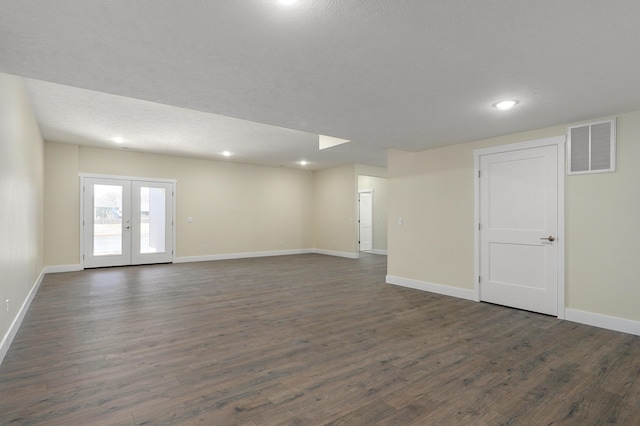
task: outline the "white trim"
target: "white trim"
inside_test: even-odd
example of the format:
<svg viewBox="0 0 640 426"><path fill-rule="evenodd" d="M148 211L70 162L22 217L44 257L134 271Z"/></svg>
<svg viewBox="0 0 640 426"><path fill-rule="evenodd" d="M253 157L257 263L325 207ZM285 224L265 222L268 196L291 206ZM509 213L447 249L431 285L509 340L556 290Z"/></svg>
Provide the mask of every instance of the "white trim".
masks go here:
<svg viewBox="0 0 640 426"><path fill-rule="evenodd" d="M320 249L316 249L318 248L312 250L312 252L316 254L328 255L331 256L348 258L353 259L359 259L359 253L343 252L330 250Z"/></svg>
<svg viewBox="0 0 640 426"><path fill-rule="evenodd" d="M320 249L294 249L290 250L283 250L252 252L229 253L213 255L195 256L190 256L174 257L174 263L184 263L209 261L226 260L250 258L278 256L306 254L318 254L355 259L359 258L359 253L352 253L335 251Z"/></svg>
<svg viewBox="0 0 640 426"><path fill-rule="evenodd" d="M123 180L126 181L153 182L170 184L172 188L172 233L171 262L175 262L177 257L177 241L176 237L177 219L176 215L177 209L177 179L165 178L154 178L134 176L128 176L101 174L79 173L80 182L79 186L80 194L80 257L79 261L81 269L84 269L84 254L85 250L84 243L85 238L84 233L85 208L84 204L85 200L85 192L84 190L86 178L101 179Z"/></svg>
<svg viewBox="0 0 640 426"><path fill-rule="evenodd" d="M558 167L557 172L558 176L557 189L557 214L558 218L557 225L557 229L558 237L556 241L558 253L557 266L557 282L558 286L557 303L557 318L562 319L566 319L565 279L566 241L565 224L565 204L566 166L565 151L566 137L559 137L558 149L557 153L558 157Z"/></svg>
<svg viewBox="0 0 640 426"><path fill-rule="evenodd" d="M130 180L150 182L156 182L171 183L176 184L178 179L162 178L155 178L135 176L125 176L117 175L101 174L83 173L79 173L79 178L96 178L101 179L124 180Z"/></svg>
<svg viewBox="0 0 640 426"><path fill-rule="evenodd" d="M286 255L307 254L315 252L311 249L295 249L291 250L284 250L270 251L252 252L232 253L212 255L194 256L190 256L174 257L174 263L184 263L197 262L210 261L225 260L240 259L261 257L282 256Z"/></svg>
<svg viewBox="0 0 640 426"><path fill-rule="evenodd" d="M474 291L474 300L480 302L480 285L479 281L480 271L480 241L479 234L480 210L480 188L479 184L480 156L547 146L553 145L557 146L557 162L558 184L557 192L558 200L557 207L558 231L557 244L558 248L557 271L557 304L557 317L565 320L565 262L566 258L565 249L565 183L566 179L565 168L566 164L565 151L566 135L557 136L522 142L473 150L474 160Z"/></svg>
<svg viewBox="0 0 640 426"><path fill-rule="evenodd" d="M473 301L480 302L480 221L480 181L479 177L480 167L480 155L477 155L475 149L473 153L474 155L474 291Z"/></svg>
<svg viewBox="0 0 640 426"><path fill-rule="evenodd" d="M473 150L474 157L485 155L521 150L552 145L557 145L561 147L564 145L566 138L565 134L564 135L556 136L521 142L503 145L499 145L485 148L481 148Z"/></svg>
<svg viewBox="0 0 640 426"><path fill-rule="evenodd" d="M68 265L54 265L44 266L44 274L55 273L72 272L84 270L81 264L70 264Z"/></svg>
<svg viewBox="0 0 640 426"><path fill-rule="evenodd" d="M426 282L418 280L387 275L386 278L386 283L425 291L452 297L475 301L475 292L471 290L445 285Z"/></svg>
<svg viewBox="0 0 640 426"><path fill-rule="evenodd" d="M9 328L3 337L2 341L0 343L0 364L1 364L8 351L11 344L20 327L28 309L40 286L45 274L45 270L43 269L35 282L17 314L13 320Z"/></svg>
<svg viewBox="0 0 640 426"><path fill-rule="evenodd" d="M370 253L378 255L382 255L386 256L388 254L388 250L374 249L370 251L372 252Z"/></svg>
<svg viewBox="0 0 640 426"><path fill-rule="evenodd" d="M371 194L371 247L373 248L375 242L374 237L375 232L374 231L374 210L375 206L374 197L374 192L373 187L369 189L358 189L357 192L358 196L357 199L357 225L358 250L361 251L361 234L361 220L360 197L362 193L366 193Z"/></svg>
<svg viewBox="0 0 640 426"><path fill-rule="evenodd" d="M632 334L640 336L640 321L631 320L599 314L573 309L568 308L564 311L566 315L565 319L570 321L620 332Z"/></svg>
<svg viewBox="0 0 640 426"><path fill-rule="evenodd" d="M79 194L80 200L79 207L80 205L79 218L79 250L80 248L79 257L79 263L81 268L84 268L84 212L85 207L84 184L84 177L81 173L79 176Z"/></svg>

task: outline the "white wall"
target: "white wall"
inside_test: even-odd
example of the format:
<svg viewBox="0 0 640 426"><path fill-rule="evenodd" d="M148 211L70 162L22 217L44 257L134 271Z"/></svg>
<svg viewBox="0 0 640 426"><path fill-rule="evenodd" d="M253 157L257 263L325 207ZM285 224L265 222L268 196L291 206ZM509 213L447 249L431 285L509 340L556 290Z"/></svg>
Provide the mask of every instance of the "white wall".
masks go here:
<svg viewBox="0 0 640 426"><path fill-rule="evenodd" d="M27 307L33 290L39 283L43 267L43 141L36 122L21 78L0 74L0 253L0 338L0 361L2 360L24 314L23 306ZM7 313L6 300L9 299L9 308Z"/></svg>
<svg viewBox="0 0 640 426"><path fill-rule="evenodd" d="M389 157L389 242L388 275L446 286L455 289L472 290L474 281L474 197L473 193L474 169L472 150L479 148L566 134L565 125L415 153L391 151ZM573 176L566 177L566 305L569 310L588 313L593 318L605 320L609 317L632 321L633 328L639 325L640 276L638 265L640 252L640 111L618 116L618 169L616 173ZM404 226L397 225L397 217L404 217Z"/></svg>
<svg viewBox="0 0 640 426"><path fill-rule="evenodd" d="M312 248L313 242L311 229L313 177L310 171L248 165L219 161L215 161L86 147L46 142L46 161L47 181L53 182L47 188L46 209L58 218L71 218L47 222L45 233L47 243L46 260L48 265L70 265L79 263L79 173L102 174L177 179L176 240L177 257L186 260L192 257L261 252L307 250ZM193 223L187 223L187 217L193 217Z"/></svg>

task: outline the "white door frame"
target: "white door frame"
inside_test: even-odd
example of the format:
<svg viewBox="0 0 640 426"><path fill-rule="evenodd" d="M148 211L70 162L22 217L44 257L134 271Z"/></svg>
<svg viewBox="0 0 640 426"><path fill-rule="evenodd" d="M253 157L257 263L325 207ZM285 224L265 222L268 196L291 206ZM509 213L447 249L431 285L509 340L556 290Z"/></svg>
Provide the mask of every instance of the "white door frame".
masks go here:
<svg viewBox="0 0 640 426"><path fill-rule="evenodd" d="M479 230L480 218L480 182L479 177L481 156L553 145L557 145L557 162L558 184L557 192L558 196L558 218L557 257L557 287L558 319L565 319L565 210L565 147L566 137L563 135L517 143L473 150L474 160L474 285L474 300L480 302L480 234Z"/></svg>
<svg viewBox="0 0 640 426"><path fill-rule="evenodd" d="M171 262L175 263L176 253L176 209L177 181L176 179L154 178L134 176L128 176L101 174L79 173L80 183L79 187L80 207L80 220L79 224L80 230L80 268L84 270L84 228L83 224L84 218L84 205L85 199L83 191L84 183L85 178L110 179L119 180L138 181L153 182L170 183L173 188L172 206L171 206L173 218L172 231Z"/></svg>
<svg viewBox="0 0 640 426"><path fill-rule="evenodd" d="M373 210L374 206L374 202L373 198L374 190L372 189L359 189L358 192L358 240L359 242L358 251L362 251L361 248L361 209L360 196L362 193L366 193L371 194L371 248L370 252L374 250L374 212Z"/></svg>

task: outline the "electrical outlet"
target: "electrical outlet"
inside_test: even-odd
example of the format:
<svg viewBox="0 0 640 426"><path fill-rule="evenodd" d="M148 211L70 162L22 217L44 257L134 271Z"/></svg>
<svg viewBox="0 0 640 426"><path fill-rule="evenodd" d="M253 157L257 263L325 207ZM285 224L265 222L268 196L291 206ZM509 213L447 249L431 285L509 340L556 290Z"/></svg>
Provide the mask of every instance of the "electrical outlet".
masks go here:
<svg viewBox="0 0 640 426"><path fill-rule="evenodd" d="M208 250L208 244L204 243L206 244L203 244L203 249L204 251Z"/></svg>
<svg viewBox="0 0 640 426"><path fill-rule="evenodd" d="M9 313L9 305L10 299L6 299L6 312Z"/></svg>

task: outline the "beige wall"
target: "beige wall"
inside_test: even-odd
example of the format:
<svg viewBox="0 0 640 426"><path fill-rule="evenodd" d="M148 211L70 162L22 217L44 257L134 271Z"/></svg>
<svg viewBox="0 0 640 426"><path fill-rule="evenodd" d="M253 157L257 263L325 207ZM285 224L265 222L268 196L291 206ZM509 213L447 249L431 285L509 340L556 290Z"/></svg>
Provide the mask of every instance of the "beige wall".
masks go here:
<svg viewBox="0 0 640 426"><path fill-rule="evenodd" d="M377 167L368 165L356 164L356 175L362 175L375 177L388 178L388 173L386 168Z"/></svg>
<svg viewBox="0 0 640 426"><path fill-rule="evenodd" d="M391 151L389 157L389 242L388 275L472 290L474 281L474 239L473 149L566 134L565 125L416 153ZM640 320L640 310L637 303L640 298L639 276L637 263L640 256L640 156L640 112L618 116L618 169L617 173L573 176L566 177L566 299L568 308L633 320ZM398 217L403 217L404 226L398 225Z"/></svg>
<svg viewBox="0 0 640 426"><path fill-rule="evenodd" d="M355 255L357 251L357 188L356 165L348 165L315 172L214 161L78 146L60 143L46 142L45 168L47 184L46 211L51 212L45 228L46 252L46 265L72 265L80 263L79 196L79 173L102 174L177 179L176 238L177 257L200 256L268 251L317 249ZM378 174L386 174L384 169L366 167L362 170ZM386 241L386 235L376 237L381 244ZM386 192L381 188L377 193L381 196ZM193 223L187 223L187 217L193 217Z"/></svg>
<svg viewBox="0 0 640 426"><path fill-rule="evenodd" d="M613 173L568 176L566 181L567 281L567 305L571 308L634 320L640 320L640 119L640 111L619 116L617 122L617 171Z"/></svg>
<svg viewBox="0 0 640 426"><path fill-rule="evenodd" d="M387 252L387 225L388 217L387 213L388 199L388 181L386 178L358 175L358 190L373 189L373 250L375 250Z"/></svg>
<svg viewBox="0 0 640 426"><path fill-rule="evenodd" d="M63 215L79 210L79 184L78 173L104 174L171 179L177 179L176 232L176 256L181 257L268 251L310 249L313 243L311 230L313 177L309 171L246 165L233 163L67 145L47 142L47 156L45 160L48 179L58 183L46 200L45 209ZM47 245L46 259L50 265L79 264L79 220L76 212L74 220L52 223L45 230ZM195 220L191 223L186 222L189 216Z"/></svg>
<svg viewBox="0 0 640 426"><path fill-rule="evenodd" d="M78 264L80 259L79 230L80 219L79 188L79 150L77 145L44 143L44 147L45 165L44 163L45 185L44 203L45 207L44 224L45 233L44 246L44 257L45 265L63 265Z"/></svg>
<svg viewBox="0 0 640 426"><path fill-rule="evenodd" d="M315 249L338 252L345 254L357 255L358 249L357 239L358 231L356 213L357 215L357 186L356 167L354 164L321 170L314 172L314 193L313 225Z"/></svg>
<svg viewBox="0 0 640 426"><path fill-rule="evenodd" d="M43 142L21 78L0 74L0 249L0 336L2 340L0 347L0 362L3 357L12 322L17 318L20 308L27 299L31 290L36 283L43 269ZM9 313L6 307L6 299L9 299Z"/></svg>

